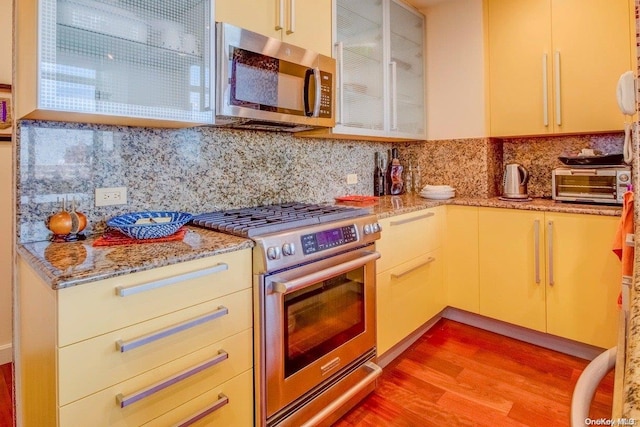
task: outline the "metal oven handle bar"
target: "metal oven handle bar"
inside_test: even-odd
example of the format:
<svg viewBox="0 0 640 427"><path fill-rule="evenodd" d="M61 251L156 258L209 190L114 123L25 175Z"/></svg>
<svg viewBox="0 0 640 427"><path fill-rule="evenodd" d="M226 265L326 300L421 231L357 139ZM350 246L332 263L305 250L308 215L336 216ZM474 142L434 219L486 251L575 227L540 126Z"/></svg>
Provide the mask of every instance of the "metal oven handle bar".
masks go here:
<svg viewBox="0 0 640 427"><path fill-rule="evenodd" d="M128 341L120 340L116 340L116 349L121 352L126 352L161 339L175 334L213 320L228 314L228 308L220 305L217 310L207 314L169 327Z"/></svg>
<svg viewBox="0 0 640 427"><path fill-rule="evenodd" d="M229 398L223 393L218 393L218 400L213 404L199 412L187 420L178 423L174 427L186 427L191 425L197 421L214 412L218 410L224 406L229 403Z"/></svg>
<svg viewBox="0 0 640 427"><path fill-rule="evenodd" d="M368 375L337 399L332 402L301 426L304 427L310 427L318 425L324 419L365 388L374 381L382 374L382 368L372 362L367 362L362 367L370 371L371 371Z"/></svg>
<svg viewBox="0 0 640 427"><path fill-rule="evenodd" d="M187 273L174 276L164 279L137 285L127 287L121 286L117 286L115 289L117 296L124 297L142 292L151 290L188 280L198 278L210 274L212 274L228 270L229 266L225 263L220 263L212 267Z"/></svg>
<svg viewBox="0 0 640 427"><path fill-rule="evenodd" d="M335 266L331 267L288 281L277 281L277 279L273 281L273 288L274 292L285 294L291 293L313 284L360 267L370 262L377 260L381 255L377 252L371 252L367 251L365 255L354 260L348 261Z"/></svg>
<svg viewBox="0 0 640 427"><path fill-rule="evenodd" d="M133 393L126 396L120 393L121 394L116 395L116 401L120 408L124 408L129 405L152 395L170 386L196 374L225 360L229 357L227 352L223 350L219 350L216 356L196 366L181 372L169 378L156 383L146 388Z"/></svg>

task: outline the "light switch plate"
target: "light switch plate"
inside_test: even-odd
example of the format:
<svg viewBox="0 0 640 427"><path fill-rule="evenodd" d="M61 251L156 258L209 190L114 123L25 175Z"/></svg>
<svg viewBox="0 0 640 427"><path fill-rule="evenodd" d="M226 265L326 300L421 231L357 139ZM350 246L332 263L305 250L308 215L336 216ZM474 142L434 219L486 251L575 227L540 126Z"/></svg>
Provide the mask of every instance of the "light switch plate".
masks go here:
<svg viewBox="0 0 640 427"><path fill-rule="evenodd" d="M348 174L347 177L347 184L357 184L358 180L358 178L357 174Z"/></svg>

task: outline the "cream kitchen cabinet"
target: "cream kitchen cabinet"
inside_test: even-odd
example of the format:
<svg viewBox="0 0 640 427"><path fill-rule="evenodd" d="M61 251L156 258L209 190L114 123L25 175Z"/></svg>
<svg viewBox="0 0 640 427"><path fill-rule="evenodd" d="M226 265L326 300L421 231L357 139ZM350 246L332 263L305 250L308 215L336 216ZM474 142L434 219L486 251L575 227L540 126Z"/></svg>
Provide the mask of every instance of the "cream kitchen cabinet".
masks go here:
<svg viewBox="0 0 640 427"><path fill-rule="evenodd" d="M22 0L16 3L15 71L16 119L36 119L158 127L182 127L213 123L214 119L210 96L211 51L213 38L211 0L163 0L156 2L112 2L93 0Z"/></svg>
<svg viewBox="0 0 640 427"><path fill-rule="evenodd" d="M251 251L245 250L56 290L51 289L21 258L18 265L19 313L17 332L19 418L23 425L71 426L82 425L126 426L131 425L168 425L193 418L201 411L210 412L205 421L219 420L226 425L251 426L253 422L253 349L251 267Z"/></svg>
<svg viewBox="0 0 640 427"><path fill-rule="evenodd" d="M611 250L613 236L618 223L618 217L489 208L479 208L479 264L480 314L510 323L608 349L616 343L617 297L620 290L620 263Z"/></svg>
<svg viewBox="0 0 640 427"><path fill-rule="evenodd" d="M446 222L444 235L445 273L445 282L447 294L447 305L459 309L474 313L479 313L479 263L478 240L478 207L468 206L449 205L446 209Z"/></svg>
<svg viewBox="0 0 640 427"><path fill-rule="evenodd" d="M484 0L488 19L487 30L488 56L488 80L490 119L490 135L497 136L556 134L622 130L624 121L616 102L616 86L619 76L624 72L632 69L632 55L631 40L635 38L635 22L630 18L634 2L627 0L553 0L548 1L528 0Z"/></svg>
<svg viewBox="0 0 640 427"><path fill-rule="evenodd" d="M336 126L332 131L320 130L299 133L298 136L309 136L358 139L415 140L426 139L425 90L425 18L418 11L399 1L391 0L334 0L336 13L334 21L334 56L337 62L338 74L336 93Z"/></svg>
<svg viewBox="0 0 640 427"><path fill-rule="evenodd" d="M444 268L442 242L442 234L445 211L445 207L438 207L380 220L383 231L381 238L375 245L382 257L377 261L377 349L379 355L383 354L440 312L445 307Z"/></svg>
<svg viewBox="0 0 640 427"><path fill-rule="evenodd" d="M299 46L309 49L327 56L331 56L331 22L332 12L330 0L259 0L215 0L215 21L224 22Z"/></svg>

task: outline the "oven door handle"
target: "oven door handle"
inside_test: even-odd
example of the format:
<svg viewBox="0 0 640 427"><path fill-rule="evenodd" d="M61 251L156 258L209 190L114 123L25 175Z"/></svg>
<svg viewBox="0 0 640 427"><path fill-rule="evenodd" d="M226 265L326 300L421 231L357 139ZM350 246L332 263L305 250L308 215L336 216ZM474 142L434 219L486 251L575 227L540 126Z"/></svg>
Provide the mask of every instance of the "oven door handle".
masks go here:
<svg viewBox="0 0 640 427"><path fill-rule="evenodd" d="M367 251L365 255L356 259L342 263L338 265L331 267L288 281L278 281L276 277L272 283L272 288L275 293L287 294L302 289L308 286L360 267L370 262L377 260L381 255L377 252L371 252Z"/></svg>

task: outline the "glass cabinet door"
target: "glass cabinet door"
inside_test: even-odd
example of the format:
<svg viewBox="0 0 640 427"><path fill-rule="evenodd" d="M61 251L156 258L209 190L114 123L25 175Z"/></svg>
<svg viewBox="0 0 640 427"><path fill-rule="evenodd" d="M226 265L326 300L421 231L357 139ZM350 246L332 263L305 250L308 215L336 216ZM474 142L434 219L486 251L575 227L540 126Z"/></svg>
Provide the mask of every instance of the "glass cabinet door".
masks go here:
<svg viewBox="0 0 640 427"><path fill-rule="evenodd" d="M338 104L337 120L339 124L347 127L384 131L384 102L383 33L383 2L367 0L337 0L336 5L337 41L338 45L336 55L339 67Z"/></svg>
<svg viewBox="0 0 640 427"><path fill-rule="evenodd" d="M425 113L424 86L425 82L424 69L424 19L400 4L390 1L390 32L391 94L391 131L413 134L425 134Z"/></svg>
<svg viewBox="0 0 640 427"><path fill-rule="evenodd" d="M213 113L210 107L210 76L212 16L210 0L41 0L40 5L40 40L38 108L44 110L199 123L213 123Z"/></svg>

